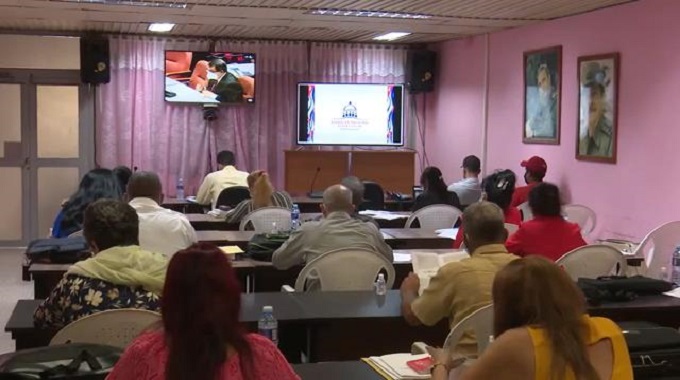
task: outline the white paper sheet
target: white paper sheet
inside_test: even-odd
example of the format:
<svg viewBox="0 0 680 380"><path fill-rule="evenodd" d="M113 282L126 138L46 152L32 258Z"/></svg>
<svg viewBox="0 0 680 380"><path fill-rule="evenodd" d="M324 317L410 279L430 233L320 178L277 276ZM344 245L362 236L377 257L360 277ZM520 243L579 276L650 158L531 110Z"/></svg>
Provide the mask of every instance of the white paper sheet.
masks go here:
<svg viewBox="0 0 680 380"><path fill-rule="evenodd" d="M458 228L450 228L448 229L440 229L435 231L439 237L452 239L454 241L456 237L458 232Z"/></svg>
<svg viewBox="0 0 680 380"><path fill-rule="evenodd" d="M665 295L677 298L680 298L680 287L679 287L670 291L663 293Z"/></svg>

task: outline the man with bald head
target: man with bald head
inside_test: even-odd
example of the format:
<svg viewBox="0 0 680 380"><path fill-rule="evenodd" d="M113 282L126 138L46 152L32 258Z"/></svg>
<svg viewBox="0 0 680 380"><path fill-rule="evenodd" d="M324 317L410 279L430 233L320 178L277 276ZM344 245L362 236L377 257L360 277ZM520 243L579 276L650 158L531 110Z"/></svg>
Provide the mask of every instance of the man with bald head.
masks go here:
<svg viewBox="0 0 680 380"><path fill-rule="evenodd" d="M492 285L496 272L518 257L508 253L504 244L508 234L504 225L504 213L497 205L484 201L469 205L464 212L462 222L464 229L465 245L470 253L470 258L455 262L451 262L441 267L435 276L431 278L428 287L419 296L420 280L416 274L411 273L401 284L402 313L409 324L434 326L442 319L448 317L451 328L478 308L491 303L491 295ZM466 332L455 349L457 353L464 355L473 355L477 353L476 340L472 333Z"/></svg>
<svg viewBox="0 0 680 380"><path fill-rule="evenodd" d="M139 234L140 246L146 250L163 254L169 258L178 251L186 248L198 240L195 231L184 214L167 209L160 206L163 200L163 194L162 185L157 173L140 171L133 174L128 183L126 195L130 205L135 209L139 218Z"/></svg>
<svg viewBox="0 0 680 380"><path fill-rule="evenodd" d="M385 242L381 233L375 225L352 218L355 208L352 202L352 191L343 185L333 185L325 190L321 210L324 216L321 221L314 221L303 224L300 229L292 233L287 242L274 252L272 259L273 265L279 269L286 269L296 265L303 265L316 258L326 252L343 248L365 248L383 255L391 262L393 258L392 250Z"/></svg>

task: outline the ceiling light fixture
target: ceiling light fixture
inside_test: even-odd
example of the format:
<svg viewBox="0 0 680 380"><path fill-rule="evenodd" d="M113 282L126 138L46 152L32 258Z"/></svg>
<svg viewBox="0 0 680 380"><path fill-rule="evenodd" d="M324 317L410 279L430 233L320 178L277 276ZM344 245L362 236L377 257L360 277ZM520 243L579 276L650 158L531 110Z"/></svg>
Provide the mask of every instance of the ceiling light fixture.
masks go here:
<svg viewBox="0 0 680 380"><path fill-rule="evenodd" d="M175 27L175 23L153 23L149 25L148 30L148 31L152 32L156 32L160 33L169 32Z"/></svg>
<svg viewBox="0 0 680 380"><path fill-rule="evenodd" d="M71 3L87 4L108 5L134 6L147 7L166 8L183 9L190 9L191 7L185 2L178 1L170 3L161 2L149 0L49 0L51 1Z"/></svg>
<svg viewBox="0 0 680 380"><path fill-rule="evenodd" d="M391 12L376 11L354 10L349 10L327 9L320 8L318 9L313 9L306 12L303 14L330 16L353 17L367 17L382 18L405 19L429 19L433 17L432 15L411 13Z"/></svg>
<svg viewBox="0 0 680 380"><path fill-rule="evenodd" d="M384 41L393 41L407 36L412 34L413 33L405 32L391 32L384 34L374 37L373 40Z"/></svg>

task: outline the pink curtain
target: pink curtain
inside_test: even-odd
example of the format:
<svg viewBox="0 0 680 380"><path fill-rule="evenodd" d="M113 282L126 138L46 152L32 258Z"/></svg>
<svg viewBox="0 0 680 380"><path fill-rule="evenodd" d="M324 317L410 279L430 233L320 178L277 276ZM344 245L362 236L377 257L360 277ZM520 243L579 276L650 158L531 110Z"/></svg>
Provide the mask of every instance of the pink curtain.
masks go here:
<svg viewBox="0 0 680 380"><path fill-rule="evenodd" d="M215 169L215 156L218 151L226 149L235 151L239 168L249 171L263 169L268 171L277 187L283 187L284 149L295 149L294 138L296 123L296 83L303 81L388 83L403 83L406 54L406 48L381 45L265 41L217 41L215 51L251 52L256 54L257 66L256 79L256 105L220 106L217 121L204 122L202 106L169 104L164 101L164 50L209 51L210 43L206 40L181 40L141 37L111 36L110 41L112 82L99 87L96 118L98 164L105 167L124 165L157 172L163 181L166 195L174 197L176 180L180 177L184 179L187 194L195 193L205 173ZM409 120L408 106L404 118Z"/></svg>

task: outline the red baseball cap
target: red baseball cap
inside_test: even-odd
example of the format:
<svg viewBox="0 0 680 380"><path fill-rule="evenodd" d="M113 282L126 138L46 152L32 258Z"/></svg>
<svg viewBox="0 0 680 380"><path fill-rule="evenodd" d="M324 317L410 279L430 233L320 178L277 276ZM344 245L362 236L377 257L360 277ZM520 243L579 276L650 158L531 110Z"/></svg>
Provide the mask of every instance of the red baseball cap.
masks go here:
<svg viewBox="0 0 680 380"><path fill-rule="evenodd" d="M528 171L539 174L545 174L547 170L547 165L544 159L538 156L533 156L527 160L521 161L521 166L527 169Z"/></svg>

